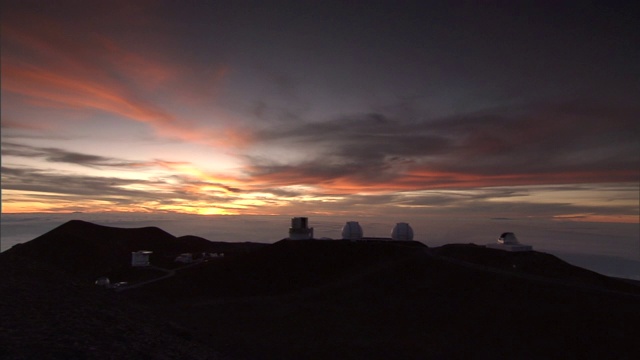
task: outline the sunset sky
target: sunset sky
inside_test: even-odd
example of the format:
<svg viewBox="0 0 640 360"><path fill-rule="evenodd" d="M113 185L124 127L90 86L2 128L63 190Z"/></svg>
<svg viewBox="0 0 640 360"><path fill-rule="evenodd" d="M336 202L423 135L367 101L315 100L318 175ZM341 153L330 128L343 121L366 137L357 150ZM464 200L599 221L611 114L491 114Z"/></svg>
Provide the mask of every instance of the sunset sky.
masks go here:
<svg viewBox="0 0 640 360"><path fill-rule="evenodd" d="M2 6L1 93L2 156L2 212L177 212L203 214L447 215L501 218L536 218L612 222L638 222L640 173L640 35L637 12L629 2L487 1L393 1L371 2L317 1L4 1Z"/></svg>

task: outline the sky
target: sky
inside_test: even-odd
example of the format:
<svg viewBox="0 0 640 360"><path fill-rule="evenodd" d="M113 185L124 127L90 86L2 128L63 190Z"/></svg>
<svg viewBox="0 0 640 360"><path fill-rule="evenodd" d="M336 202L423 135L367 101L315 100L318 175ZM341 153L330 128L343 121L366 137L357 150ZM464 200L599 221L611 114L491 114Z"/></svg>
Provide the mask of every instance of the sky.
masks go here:
<svg viewBox="0 0 640 360"><path fill-rule="evenodd" d="M370 1L3 1L1 43L2 213L120 212L259 215L448 216L479 218L638 223L640 195L640 50L639 13L629 1Z"/></svg>

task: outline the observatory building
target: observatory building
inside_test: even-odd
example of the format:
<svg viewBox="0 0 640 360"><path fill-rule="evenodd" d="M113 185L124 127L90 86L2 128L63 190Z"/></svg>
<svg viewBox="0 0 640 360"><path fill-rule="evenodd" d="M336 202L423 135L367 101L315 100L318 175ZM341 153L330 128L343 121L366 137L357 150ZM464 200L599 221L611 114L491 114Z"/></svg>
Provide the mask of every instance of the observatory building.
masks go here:
<svg viewBox="0 0 640 360"><path fill-rule="evenodd" d="M398 222L394 227L391 233L392 240L401 241L412 241L414 235L413 230L409 224L402 222Z"/></svg>
<svg viewBox="0 0 640 360"><path fill-rule="evenodd" d="M109 287L110 285L110 279L107 277L99 277L95 282L96 285L105 287Z"/></svg>
<svg viewBox="0 0 640 360"><path fill-rule="evenodd" d="M132 252L131 255L131 266L134 267L145 267L150 265L149 256L154 252L150 251L140 250L141 251Z"/></svg>
<svg viewBox="0 0 640 360"><path fill-rule="evenodd" d="M291 226L289 229L289 239L294 240L298 240L313 239L313 228L308 227L308 217L295 217L291 219Z"/></svg>
<svg viewBox="0 0 640 360"><path fill-rule="evenodd" d="M513 252L528 251L532 251L532 246L528 245L520 244L517 238L513 232L506 232L501 234L496 243L492 244L487 244L486 247L496 249Z"/></svg>
<svg viewBox="0 0 640 360"><path fill-rule="evenodd" d="M342 239L349 240L362 240L363 236L363 232L362 228L358 222L354 221L348 221L344 226L342 230Z"/></svg>
<svg viewBox="0 0 640 360"><path fill-rule="evenodd" d="M191 253L184 253L175 258L174 262L179 262L187 264L193 262L193 254Z"/></svg>

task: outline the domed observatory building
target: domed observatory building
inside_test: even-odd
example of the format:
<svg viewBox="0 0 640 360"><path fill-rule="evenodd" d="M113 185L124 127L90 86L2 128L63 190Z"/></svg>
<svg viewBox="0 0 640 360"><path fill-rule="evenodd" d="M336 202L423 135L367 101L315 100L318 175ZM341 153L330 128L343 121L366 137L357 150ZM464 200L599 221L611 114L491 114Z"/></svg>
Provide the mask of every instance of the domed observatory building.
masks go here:
<svg viewBox="0 0 640 360"><path fill-rule="evenodd" d="M313 239L313 228L308 227L308 217L295 217L291 219L291 226L289 229L289 239L294 240L298 240Z"/></svg>
<svg viewBox="0 0 640 360"><path fill-rule="evenodd" d="M99 277L95 282L96 285L105 287L109 287L110 283L110 279L107 277Z"/></svg>
<svg viewBox="0 0 640 360"><path fill-rule="evenodd" d="M409 224L402 222L398 222L394 227L391 233L392 240L399 241L412 241L414 235L413 230Z"/></svg>
<svg viewBox="0 0 640 360"><path fill-rule="evenodd" d="M528 245L520 244L517 238L513 232L506 232L502 233L495 244L487 244L486 247L496 249L507 251L515 252L524 251L532 251L532 246Z"/></svg>
<svg viewBox="0 0 640 360"><path fill-rule="evenodd" d="M342 239L347 240L362 240L363 236L363 232L362 228L358 222L354 221L348 221L344 226L342 230Z"/></svg>

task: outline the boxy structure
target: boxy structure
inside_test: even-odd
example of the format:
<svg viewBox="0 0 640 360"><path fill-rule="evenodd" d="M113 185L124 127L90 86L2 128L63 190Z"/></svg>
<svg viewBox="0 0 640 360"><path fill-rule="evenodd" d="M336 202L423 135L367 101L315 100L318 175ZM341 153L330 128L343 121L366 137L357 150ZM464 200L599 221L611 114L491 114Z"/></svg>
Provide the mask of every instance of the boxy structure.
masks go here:
<svg viewBox="0 0 640 360"><path fill-rule="evenodd" d="M347 221L342 229L341 238L343 240L358 241L413 241L414 237L414 233L412 228L408 223L400 222L395 225L391 233L391 237L365 237L363 231L362 226L356 221ZM314 239L314 228L307 226L309 225L307 217L295 217L291 219L291 226L289 229L289 235L288 239L293 240L299 240ZM333 239L324 237L319 240L331 240Z"/></svg>
<svg viewBox="0 0 640 360"><path fill-rule="evenodd" d="M506 232L501 234L496 243L492 244L487 244L486 247L490 248L513 252L532 251L532 246L528 245L520 244L517 238L513 232Z"/></svg>
<svg viewBox="0 0 640 360"><path fill-rule="evenodd" d="M140 250L141 251L132 252L131 255L131 266L134 267L143 267L150 266L149 256L153 253L152 251Z"/></svg>
<svg viewBox="0 0 640 360"><path fill-rule="evenodd" d="M313 239L313 228L308 227L308 217L295 217L291 219L291 226L289 229L289 239L294 240L298 240Z"/></svg>

